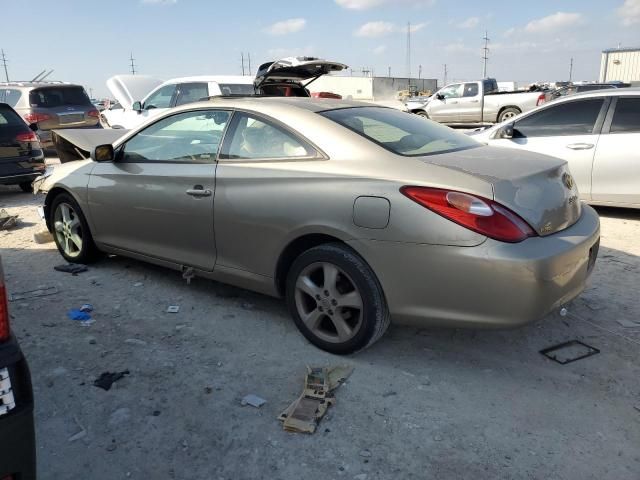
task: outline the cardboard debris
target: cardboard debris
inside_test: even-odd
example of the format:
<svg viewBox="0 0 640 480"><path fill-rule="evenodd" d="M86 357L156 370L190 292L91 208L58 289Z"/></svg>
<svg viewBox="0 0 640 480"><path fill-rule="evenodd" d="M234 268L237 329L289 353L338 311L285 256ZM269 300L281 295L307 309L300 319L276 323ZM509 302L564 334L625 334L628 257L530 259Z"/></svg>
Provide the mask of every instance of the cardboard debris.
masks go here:
<svg viewBox="0 0 640 480"><path fill-rule="evenodd" d="M283 427L286 431L302 433L314 433L318 424L330 406L335 403L334 391L348 378L353 371L353 367L343 366L329 368L315 368L307 367L303 392L300 397L287 407L280 415L278 419L283 422Z"/></svg>
<svg viewBox="0 0 640 480"><path fill-rule="evenodd" d="M17 215L11 215L4 209L0 209L0 230L8 230L15 227L17 225L19 216Z"/></svg>
<svg viewBox="0 0 640 480"><path fill-rule="evenodd" d="M252 406L256 408L259 408L266 403L266 400L254 394L247 394L241 401L241 405L244 406L248 405Z"/></svg>

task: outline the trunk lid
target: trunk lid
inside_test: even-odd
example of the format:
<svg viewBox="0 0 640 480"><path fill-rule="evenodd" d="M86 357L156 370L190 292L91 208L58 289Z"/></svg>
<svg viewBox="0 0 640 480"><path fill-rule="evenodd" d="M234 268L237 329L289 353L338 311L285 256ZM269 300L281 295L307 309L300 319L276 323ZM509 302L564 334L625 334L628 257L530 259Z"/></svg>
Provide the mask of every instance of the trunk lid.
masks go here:
<svg viewBox="0 0 640 480"><path fill-rule="evenodd" d="M37 121L39 130L49 130L55 128L66 128L95 126L99 121L98 117L88 115L92 111L97 111L91 102L83 87L75 85L57 84L35 88L29 92L30 113L45 118Z"/></svg>
<svg viewBox="0 0 640 480"><path fill-rule="evenodd" d="M116 99L125 110L131 110L133 103L141 100L149 94L155 88L164 82L160 79L149 76L141 75L117 75L108 79L106 84L110 91Z"/></svg>
<svg viewBox="0 0 640 480"><path fill-rule="evenodd" d="M316 78L334 71L341 71L349 67L345 64L329 61L313 57L288 57L277 61L264 63L258 69L254 83L255 88L258 89L263 86L266 82L287 82L298 83L302 81Z"/></svg>
<svg viewBox="0 0 640 480"><path fill-rule="evenodd" d="M574 224L581 216L581 204L579 200L577 188L565 161L555 158L531 152L482 146L478 148L427 157L423 161L444 167L462 171L491 183L494 191L494 200L518 214L541 236L549 235L565 229Z"/></svg>

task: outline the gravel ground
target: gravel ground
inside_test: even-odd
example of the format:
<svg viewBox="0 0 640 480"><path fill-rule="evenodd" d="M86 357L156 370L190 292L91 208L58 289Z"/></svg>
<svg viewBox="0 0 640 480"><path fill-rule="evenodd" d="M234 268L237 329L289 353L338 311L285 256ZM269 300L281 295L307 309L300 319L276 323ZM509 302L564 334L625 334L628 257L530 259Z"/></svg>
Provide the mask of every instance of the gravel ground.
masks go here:
<svg viewBox="0 0 640 480"><path fill-rule="evenodd" d="M0 234L0 243L9 292L29 291L41 285L58 287L57 295L12 302L13 326L31 366L35 390L39 472L41 479L334 479L422 479L426 478L557 479L638 479L640 470L640 328L629 323L639 319L640 212L602 208L602 248L590 289L570 306L568 316L551 315L537 324L509 332L393 327L379 343L354 357L340 358L315 349L298 333L281 301L201 279L188 286L178 273L123 258L108 258L76 276L52 270L63 261L52 244L38 245L31 238L42 226L35 208L42 200L11 187L0 188L0 206L22 217L21 227ZM306 365L333 365L342 363L356 367L350 380L337 391L337 400L314 435L285 433L275 417L300 393ZM579 339L602 350L600 354L563 366L539 355L538 350L571 339ZM66 318L66 311L88 302L95 306L94 323L86 327ZM92 385L103 371L130 371L107 392ZM268 400L260 409L240 405L240 399L251 392ZM165 313L168 305L180 305L179 314Z"/></svg>

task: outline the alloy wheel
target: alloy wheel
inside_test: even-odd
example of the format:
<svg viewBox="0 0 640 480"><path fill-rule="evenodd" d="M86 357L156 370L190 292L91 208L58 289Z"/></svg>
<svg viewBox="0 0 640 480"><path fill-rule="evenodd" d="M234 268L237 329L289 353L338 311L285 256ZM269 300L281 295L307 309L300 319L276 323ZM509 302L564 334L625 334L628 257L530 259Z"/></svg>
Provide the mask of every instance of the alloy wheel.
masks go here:
<svg viewBox="0 0 640 480"><path fill-rule="evenodd" d="M324 262L317 262L309 265L302 270L298 276L295 286L295 306L302 321L313 334L322 340L333 343L344 343L353 338L358 332L362 323L363 313L363 303L361 294L352 279L342 270L332 263Z"/></svg>
<svg viewBox="0 0 640 480"><path fill-rule="evenodd" d="M72 206L67 203L60 203L56 208L54 215L54 229L58 245L59 245L67 256L73 258L79 256L82 250L83 244L83 237L82 226L79 218Z"/></svg>

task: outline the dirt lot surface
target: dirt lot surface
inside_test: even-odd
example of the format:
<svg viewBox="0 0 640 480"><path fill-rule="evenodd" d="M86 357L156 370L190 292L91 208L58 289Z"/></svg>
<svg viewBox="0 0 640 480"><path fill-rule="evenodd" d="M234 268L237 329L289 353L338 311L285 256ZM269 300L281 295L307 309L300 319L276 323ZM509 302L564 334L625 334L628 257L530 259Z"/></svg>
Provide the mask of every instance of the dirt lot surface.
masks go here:
<svg viewBox="0 0 640 480"><path fill-rule="evenodd" d="M35 394L40 479L323 479L529 479L640 479L640 322L640 240L640 212L602 208L602 247L590 288L570 306L565 318L556 313L536 324L513 331L482 331L393 327L381 341L365 352L345 358L329 355L308 344L292 325L283 302L198 278L188 286L178 273L123 258L108 258L76 276L52 270L63 261L52 244L34 244L33 233L43 228L35 209L41 199L6 186L0 190L0 206L20 215L23 223L15 230L0 233L0 243L9 292L32 290L40 286L56 286L56 295L11 302L13 326L31 365ZM337 401L314 435L285 433L275 417L300 393L306 365L334 365L343 363L356 367L352 376L337 392ZM574 338L600 349L602 353L563 366L538 354L539 350ZM86 303L93 303L95 324L84 326L65 317L68 310ZM103 372L130 371L107 392L92 383ZM260 409L240 405L241 398L252 392L268 400ZM168 305L180 305L179 313L165 313Z"/></svg>

